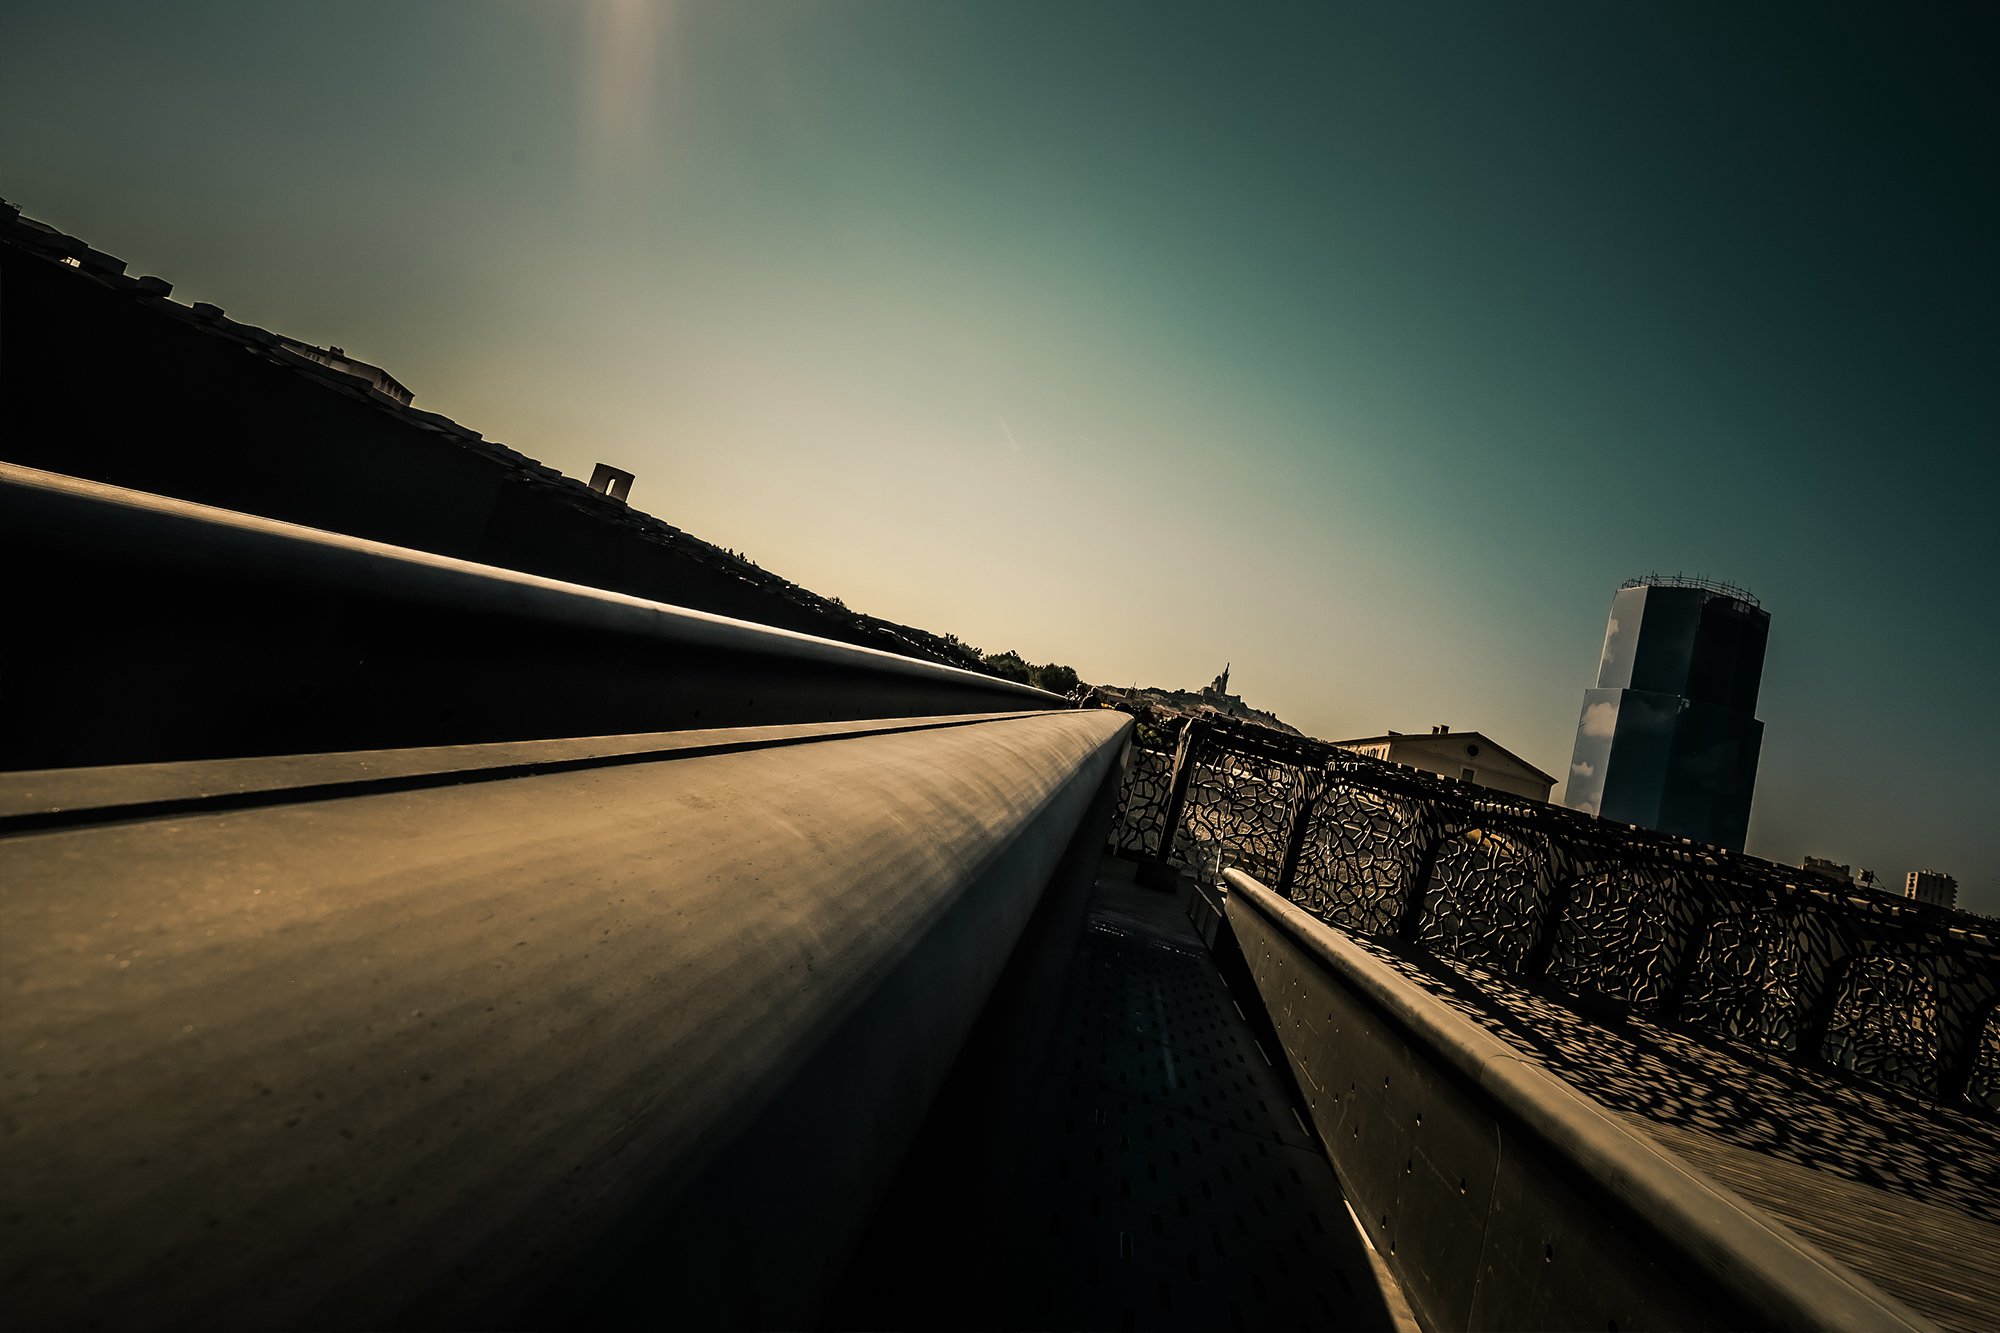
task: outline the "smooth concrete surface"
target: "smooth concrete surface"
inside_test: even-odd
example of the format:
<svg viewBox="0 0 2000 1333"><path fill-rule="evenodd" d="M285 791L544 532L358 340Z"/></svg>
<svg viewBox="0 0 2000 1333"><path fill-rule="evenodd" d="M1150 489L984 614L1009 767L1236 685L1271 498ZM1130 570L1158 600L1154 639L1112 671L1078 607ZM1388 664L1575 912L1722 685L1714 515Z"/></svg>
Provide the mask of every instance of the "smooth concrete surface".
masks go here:
<svg viewBox="0 0 2000 1333"><path fill-rule="evenodd" d="M991 713L759 727L739 727L467 745L49 769L0 773L0 831L107 821L166 812L217 809L239 803L267 803L424 786L445 786L587 768L961 725L1033 715Z"/></svg>
<svg viewBox="0 0 2000 1333"><path fill-rule="evenodd" d="M807 1321L911 1139L1087 811L1100 810L1130 723L1112 712L1068 712L581 768L487 781L30 830L0 837L0 1118L0 1308L17 1327L466 1327L590 1320L589 1291L576 1285L593 1257L613 1252L658 1306L616 1315L699 1326L795 1326Z"/></svg>
<svg viewBox="0 0 2000 1333"><path fill-rule="evenodd" d="M1991 1333L2000 1291L2000 1124L1970 1109L1939 1105L1913 1091L1853 1077L1836 1068L1804 1067L1782 1052L1604 1005L1558 984L1523 979L1427 951L1376 948L1374 957L1533 1064L1682 1158L1901 1302L1948 1330Z"/></svg>
<svg viewBox="0 0 2000 1333"><path fill-rule="evenodd" d="M1056 695L988 675L617 593L0 463L0 565L36 573L8 584L3 601L10 624L27 628L0 645L0 666L11 692L41 705L0 712L0 767L31 769L478 743L672 730L1041 709L1064 705Z"/></svg>
<svg viewBox="0 0 2000 1333"><path fill-rule="evenodd" d="M1737 1328L1870 1329L1935 1327L1753 1207L1702 1176L1405 979L1371 952L1238 871L1227 873L1229 919L1358 1214L1429 1329Z"/></svg>

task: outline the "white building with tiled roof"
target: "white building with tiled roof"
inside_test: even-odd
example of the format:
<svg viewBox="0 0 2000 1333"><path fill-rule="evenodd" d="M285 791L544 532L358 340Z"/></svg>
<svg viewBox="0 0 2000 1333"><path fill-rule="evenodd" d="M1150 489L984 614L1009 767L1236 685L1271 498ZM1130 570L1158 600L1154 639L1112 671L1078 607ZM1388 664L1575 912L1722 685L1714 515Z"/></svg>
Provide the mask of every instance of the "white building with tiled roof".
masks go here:
<svg viewBox="0 0 2000 1333"><path fill-rule="evenodd" d="M1556 779L1477 731L1458 732L1439 724L1427 734L1408 734L1391 731L1383 735L1335 742L1336 746L1444 776L1476 783L1495 790L1547 802Z"/></svg>

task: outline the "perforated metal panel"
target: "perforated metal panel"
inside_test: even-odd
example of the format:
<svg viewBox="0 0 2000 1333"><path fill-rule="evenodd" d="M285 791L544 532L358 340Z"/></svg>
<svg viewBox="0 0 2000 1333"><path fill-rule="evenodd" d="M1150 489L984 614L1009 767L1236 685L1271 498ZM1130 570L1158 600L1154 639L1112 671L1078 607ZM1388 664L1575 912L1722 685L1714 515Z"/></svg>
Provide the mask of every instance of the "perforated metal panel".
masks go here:
<svg viewBox="0 0 2000 1333"><path fill-rule="evenodd" d="M1010 1279L995 1286L995 1326L1125 1329L1256 1329L1276 1327L1380 1326L1388 1321L1333 1175L1292 1108L1285 1082L1272 1067L1192 929L1165 896L1124 885L1104 884L1070 982L1029 1138L1031 1150L1002 1231Z"/></svg>

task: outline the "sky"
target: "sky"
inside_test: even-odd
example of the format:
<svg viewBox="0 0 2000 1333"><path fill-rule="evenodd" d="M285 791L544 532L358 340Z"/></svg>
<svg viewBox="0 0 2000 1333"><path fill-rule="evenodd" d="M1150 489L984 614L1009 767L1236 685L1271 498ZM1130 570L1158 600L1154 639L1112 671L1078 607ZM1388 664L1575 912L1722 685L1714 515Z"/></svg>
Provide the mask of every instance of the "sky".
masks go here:
<svg viewBox="0 0 2000 1333"><path fill-rule="evenodd" d="M1767 725L1748 850L1792 864L1807 852L1900 878L1919 865L1957 874L1964 907L2000 914L1993 526L2000 453L2000 85L1992 8L1433 3L1256 6L1084 3L444 0L302 4L10 0L0 11L0 196L238 318L379 362L415 391L417 403L577 476L601 460L636 472L635 505L855 608L1114 683L1194 688L1232 662L1232 690L1316 736L1472 728L1561 776L1619 582L1650 571L1698 573L1749 587L1773 616L1759 714Z"/></svg>

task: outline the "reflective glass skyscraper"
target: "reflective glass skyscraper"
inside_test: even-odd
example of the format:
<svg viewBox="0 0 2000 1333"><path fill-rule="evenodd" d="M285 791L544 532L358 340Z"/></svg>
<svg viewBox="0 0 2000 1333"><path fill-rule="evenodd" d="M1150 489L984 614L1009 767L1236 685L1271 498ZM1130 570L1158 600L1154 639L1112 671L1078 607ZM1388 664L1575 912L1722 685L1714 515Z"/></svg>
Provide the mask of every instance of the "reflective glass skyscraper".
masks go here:
<svg viewBox="0 0 2000 1333"><path fill-rule="evenodd" d="M1676 577L1628 581L1614 596L1596 687L1586 691L1565 798L1571 808L1740 851L1744 848L1763 726L1754 716L1770 617L1747 592L1729 586Z"/></svg>

